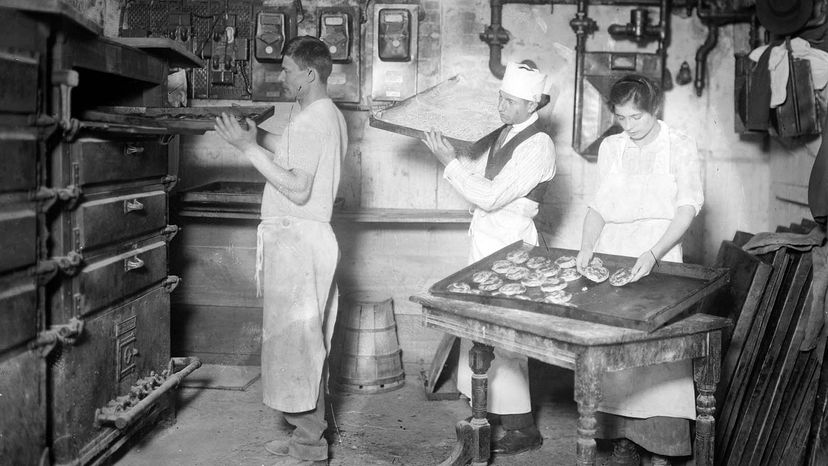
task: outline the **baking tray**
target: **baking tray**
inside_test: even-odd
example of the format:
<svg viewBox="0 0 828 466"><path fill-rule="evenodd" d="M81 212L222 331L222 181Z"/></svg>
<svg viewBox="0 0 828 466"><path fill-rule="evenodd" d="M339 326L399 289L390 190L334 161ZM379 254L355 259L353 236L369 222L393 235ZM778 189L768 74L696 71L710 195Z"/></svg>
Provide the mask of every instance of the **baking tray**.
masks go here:
<svg viewBox="0 0 828 466"><path fill-rule="evenodd" d="M81 112L80 119L112 125L113 129L134 126L142 128L157 128L171 133L194 134L201 134L213 130L216 117L224 112L233 115L244 129L248 128L244 118L249 118L259 124L272 116L275 110L273 105L266 106L188 107L101 107Z"/></svg>
<svg viewBox="0 0 828 466"><path fill-rule="evenodd" d="M236 204L249 205L253 206L257 209L261 207L263 192L265 186L265 182L223 181L216 181L188 189L179 193L179 200L183 203L216 204Z"/></svg>
<svg viewBox="0 0 828 466"><path fill-rule="evenodd" d="M539 288L527 287L524 299L482 291L478 294L463 293L448 291L447 287L454 282L464 282L477 289L470 277L477 271L490 270L494 262L505 258L508 253L520 249L528 250L530 256L544 256L553 260L565 255L576 256L578 251L565 249L538 247L518 241L472 264L436 283L429 289L430 293L437 296L501 307L505 307L651 332L676 318L685 316L701 300L727 284L728 276L726 268L709 268L697 265L661 261L651 274L636 282L620 287L611 286L608 280L597 284L584 277L569 282L565 290L573 295L571 300L563 304L553 304L542 301L544 294ZM630 267L634 265L636 258L603 254L594 254L602 259L611 273L622 267ZM514 282L501 276L505 283Z"/></svg>
<svg viewBox="0 0 828 466"><path fill-rule="evenodd" d="M446 138L459 152L467 154L478 153L487 148L495 139L499 130L503 125L497 110L497 88L483 85L474 85L458 75L420 93L374 112L369 117L370 126L404 135L421 139L425 138L425 132L433 128L441 131Z"/></svg>

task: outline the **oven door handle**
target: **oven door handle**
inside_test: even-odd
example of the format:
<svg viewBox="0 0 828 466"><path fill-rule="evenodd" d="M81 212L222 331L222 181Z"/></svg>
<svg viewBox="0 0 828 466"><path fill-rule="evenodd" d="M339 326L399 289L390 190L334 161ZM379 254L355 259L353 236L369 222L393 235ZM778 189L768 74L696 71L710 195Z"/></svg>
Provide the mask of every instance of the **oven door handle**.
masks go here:
<svg viewBox="0 0 828 466"><path fill-rule="evenodd" d="M131 212L139 211L143 211L145 208L144 204L137 199L133 199L131 200L125 200L123 206L124 214L127 214Z"/></svg>
<svg viewBox="0 0 828 466"><path fill-rule="evenodd" d="M145 262L139 257L136 255L131 258L124 259L124 271L127 272L145 267Z"/></svg>
<svg viewBox="0 0 828 466"><path fill-rule="evenodd" d="M145 147L133 144L127 144L124 149L124 155L127 156L139 155L145 153Z"/></svg>

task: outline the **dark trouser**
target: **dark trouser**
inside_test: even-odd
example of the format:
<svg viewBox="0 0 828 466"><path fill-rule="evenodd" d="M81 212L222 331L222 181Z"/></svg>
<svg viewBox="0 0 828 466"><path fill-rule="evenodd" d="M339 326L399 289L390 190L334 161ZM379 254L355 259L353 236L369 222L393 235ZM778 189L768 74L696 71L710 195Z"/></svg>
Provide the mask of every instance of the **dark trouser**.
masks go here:
<svg viewBox="0 0 828 466"><path fill-rule="evenodd" d="M500 420L505 430L521 430L533 427L535 426L533 416L531 412L527 413L517 414L500 415Z"/></svg>
<svg viewBox="0 0 828 466"><path fill-rule="evenodd" d="M283 413L284 419L295 428L292 433L289 444L289 455L299 459L313 461L326 460L328 456L328 444L323 435L328 426L325 417L325 378L323 374L318 397L316 408L309 411L294 413Z"/></svg>

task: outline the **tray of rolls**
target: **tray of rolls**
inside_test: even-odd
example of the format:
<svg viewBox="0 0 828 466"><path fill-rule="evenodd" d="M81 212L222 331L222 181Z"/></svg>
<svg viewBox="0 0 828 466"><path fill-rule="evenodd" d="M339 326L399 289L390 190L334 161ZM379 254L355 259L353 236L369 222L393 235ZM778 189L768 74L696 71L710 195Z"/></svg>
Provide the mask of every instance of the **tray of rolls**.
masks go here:
<svg viewBox="0 0 828 466"><path fill-rule="evenodd" d="M578 251L540 246L535 246L518 241L472 264L434 284L428 291L434 295L495 306L530 311L650 332L674 320L689 315L700 301L727 284L727 269L710 268L697 265L660 261L650 274L636 282L629 282L629 272L636 258L596 253L590 265L582 276L575 268L575 258Z"/></svg>

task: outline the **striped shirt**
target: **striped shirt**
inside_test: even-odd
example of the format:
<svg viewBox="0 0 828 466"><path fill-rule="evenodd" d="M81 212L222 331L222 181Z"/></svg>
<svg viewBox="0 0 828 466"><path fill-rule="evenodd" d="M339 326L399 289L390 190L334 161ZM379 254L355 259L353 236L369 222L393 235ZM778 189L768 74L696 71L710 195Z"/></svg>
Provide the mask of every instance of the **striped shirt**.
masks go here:
<svg viewBox="0 0 828 466"><path fill-rule="evenodd" d="M482 156L474 160L459 158L452 161L445 167L444 177L457 191L466 200L484 211L494 211L501 209L522 212L531 217L537 214L537 203L524 197L539 183L552 179L556 173L554 143L546 133L537 133L515 148L511 159L494 179L490 180L485 177L485 169L488 156ZM504 144L520 132L538 120L538 114L534 113L526 121L512 126L504 141Z"/></svg>

